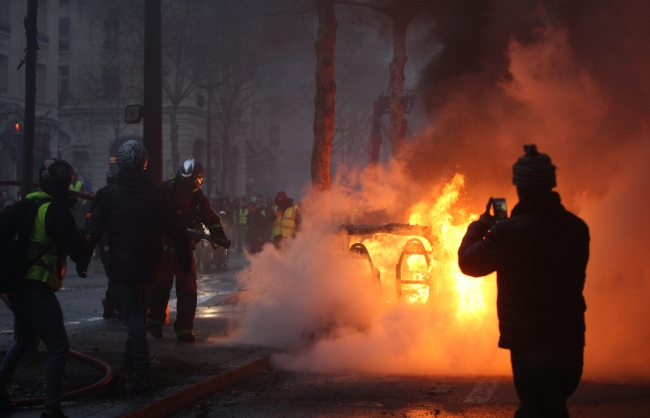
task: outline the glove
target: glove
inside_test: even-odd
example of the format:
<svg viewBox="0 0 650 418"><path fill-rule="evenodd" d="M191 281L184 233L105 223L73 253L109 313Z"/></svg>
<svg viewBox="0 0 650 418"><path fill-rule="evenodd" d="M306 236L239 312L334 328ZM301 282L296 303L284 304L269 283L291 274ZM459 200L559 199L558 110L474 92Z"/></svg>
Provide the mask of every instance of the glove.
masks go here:
<svg viewBox="0 0 650 418"><path fill-rule="evenodd" d="M87 274L88 264L76 264L76 270L78 277L83 278L87 278Z"/></svg>
<svg viewBox="0 0 650 418"><path fill-rule="evenodd" d="M479 220L482 223L489 227L490 227L494 226L495 220L494 216L490 214L490 210L493 204L493 198L491 197L488 202L486 206L486 209L484 213L480 215Z"/></svg>
<svg viewBox="0 0 650 418"><path fill-rule="evenodd" d="M215 227L209 228L209 230L211 237L220 239L224 240L228 239L226 235L222 226L218 226L220 227Z"/></svg>

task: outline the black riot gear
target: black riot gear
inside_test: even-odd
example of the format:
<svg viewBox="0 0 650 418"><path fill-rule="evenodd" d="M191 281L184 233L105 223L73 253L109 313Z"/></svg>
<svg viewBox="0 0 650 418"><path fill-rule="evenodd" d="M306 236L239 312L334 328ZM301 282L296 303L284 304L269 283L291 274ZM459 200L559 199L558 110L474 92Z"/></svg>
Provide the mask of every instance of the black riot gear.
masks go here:
<svg viewBox="0 0 650 418"><path fill-rule="evenodd" d="M186 159L181 165L177 173L176 178L181 189L182 190L187 193L193 193L199 190L202 186L204 178L204 171L202 165L194 159Z"/></svg>

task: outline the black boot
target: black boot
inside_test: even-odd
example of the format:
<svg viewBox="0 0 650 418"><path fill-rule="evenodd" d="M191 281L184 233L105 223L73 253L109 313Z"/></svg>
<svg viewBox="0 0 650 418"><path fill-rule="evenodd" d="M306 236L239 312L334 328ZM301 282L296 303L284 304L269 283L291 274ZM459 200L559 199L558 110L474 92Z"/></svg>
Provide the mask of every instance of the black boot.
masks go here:
<svg viewBox="0 0 650 418"><path fill-rule="evenodd" d="M68 418L59 407L52 409L52 413L50 415L46 412L42 412L41 417L42 418ZM51 408L45 408L47 409L45 410L49 409Z"/></svg>
<svg viewBox="0 0 650 418"><path fill-rule="evenodd" d="M12 402L7 393L6 389L0 391L0 413L1 415L12 413L18 410L18 407Z"/></svg>
<svg viewBox="0 0 650 418"><path fill-rule="evenodd" d="M136 375L135 379L131 382L125 383L125 389L127 393L132 394L147 391L153 390L153 385L149 373L141 375Z"/></svg>
<svg viewBox="0 0 650 418"><path fill-rule="evenodd" d="M135 372L134 360L133 357L132 353L126 351L123 355L123 369L124 373L131 374Z"/></svg>
<svg viewBox="0 0 650 418"><path fill-rule="evenodd" d="M148 324L149 330L153 338L157 339L161 339L163 338L163 334L162 325L152 324L154 323L149 322Z"/></svg>
<svg viewBox="0 0 650 418"><path fill-rule="evenodd" d="M185 343L195 343L196 341L196 335L192 330L191 332L178 335L177 336L177 341Z"/></svg>

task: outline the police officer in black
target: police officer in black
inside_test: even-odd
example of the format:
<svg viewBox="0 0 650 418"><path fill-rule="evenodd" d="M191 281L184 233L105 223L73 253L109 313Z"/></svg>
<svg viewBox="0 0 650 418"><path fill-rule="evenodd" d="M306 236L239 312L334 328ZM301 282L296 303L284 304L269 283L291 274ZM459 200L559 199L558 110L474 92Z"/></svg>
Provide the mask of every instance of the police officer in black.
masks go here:
<svg viewBox="0 0 650 418"><path fill-rule="evenodd" d="M566 401L577 388L582 373L585 338L585 301L582 293L585 281L590 239L587 225L580 218L564 209L559 194L551 190L556 186L555 168L547 154L538 153L536 145L526 145L524 154L513 167L513 180L520 201L513 209L510 218L496 223L490 212L490 203L479 220L470 224L459 250L459 265L462 273L476 277L484 276L496 271L498 291L497 304L500 333L499 347L510 350L514 382L521 403L514 418L569 418Z"/></svg>

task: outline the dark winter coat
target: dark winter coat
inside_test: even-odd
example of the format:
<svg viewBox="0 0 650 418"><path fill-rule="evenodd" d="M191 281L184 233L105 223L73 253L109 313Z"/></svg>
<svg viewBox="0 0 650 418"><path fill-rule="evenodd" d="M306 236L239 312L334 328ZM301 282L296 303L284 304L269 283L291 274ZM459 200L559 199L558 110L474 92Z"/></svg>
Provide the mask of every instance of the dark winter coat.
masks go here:
<svg viewBox="0 0 650 418"><path fill-rule="evenodd" d="M247 218L246 240L250 252L255 253L261 251L265 239L265 235L268 228L268 220L261 214L259 210L256 210L255 213L248 213Z"/></svg>
<svg viewBox="0 0 650 418"><path fill-rule="evenodd" d="M97 194L95 206L88 220L87 232L91 237L91 245L95 245L100 240L106 229L110 256L109 266L111 274L119 281L149 281L155 279L160 272L163 250L162 241L163 233L167 233L173 241L182 269L189 271L191 264L191 252L186 228L181 216L175 210L166 187L155 183L153 177L145 171L136 170L118 171L113 185L105 187Z"/></svg>
<svg viewBox="0 0 650 418"><path fill-rule="evenodd" d="M488 232L488 226L481 222L475 222L470 225L459 249L459 265L462 273L476 277L484 276L496 271L498 291L497 304L500 332L499 347L520 350L577 348L584 346L585 321L584 316L586 305L582 293L585 281L590 239L587 225L578 217L565 210L557 193L550 192L545 194L530 196L515 206L510 219L497 223Z"/></svg>

